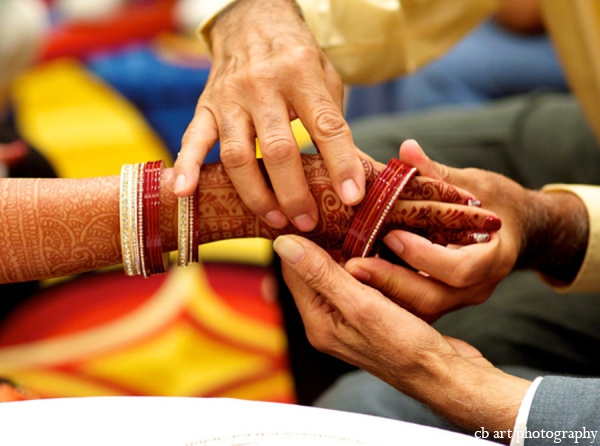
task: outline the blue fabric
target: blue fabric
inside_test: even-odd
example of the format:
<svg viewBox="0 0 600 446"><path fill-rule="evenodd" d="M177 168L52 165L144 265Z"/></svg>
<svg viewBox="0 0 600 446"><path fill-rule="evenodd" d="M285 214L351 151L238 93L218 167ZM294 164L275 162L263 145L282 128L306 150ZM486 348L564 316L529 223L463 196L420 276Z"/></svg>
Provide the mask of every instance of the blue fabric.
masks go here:
<svg viewBox="0 0 600 446"><path fill-rule="evenodd" d="M353 87L350 93L347 111L347 120L351 120L370 115L397 112L410 112L441 105L454 104L468 106L480 104L489 100L539 89L566 91L567 87L562 71L549 38L544 35L523 35L510 32L490 21L482 25L455 46L451 52L412 75L375 86Z"/></svg>
<svg viewBox="0 0 600 446"><path fill-rule="evenodd" d="M197 68L182 66L170 63L162 59L150 48L145 45L135 45L118 51L97 55L88 62L89 69L119 92L136 106L162 139L175 159L179 151L183 134L194 115L195 107L208 79L209 67ZM217 145L206 158L206 162L214 162L219 160L219 149Z"/></svg>
<svg viewBox="0 0 600 446"><path fill-rule="evenodd" d="M534 397L528 420L526 438L524 444L528 446L541 446L561 444L588 444L600 442L600 378L576 378L551 376L543 378Z"/></svg>

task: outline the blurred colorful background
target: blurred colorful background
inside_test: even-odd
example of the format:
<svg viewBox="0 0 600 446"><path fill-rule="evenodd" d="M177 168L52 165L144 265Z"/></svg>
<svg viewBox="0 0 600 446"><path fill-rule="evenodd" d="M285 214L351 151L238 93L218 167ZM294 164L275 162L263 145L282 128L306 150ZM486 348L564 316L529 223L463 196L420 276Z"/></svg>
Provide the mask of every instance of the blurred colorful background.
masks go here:
<svg viewBox="0 0 600 446"><path fill-rule="evenodd" d="M201 264L186 268L172 268L168 274L147 279L128 277L118 268L39 283L27 288L0 287L3 301L10 303L0 324L0 375L42 398L124 395L217 396L281 402L296 402L294 382L289 366L287 342L278 296L271 244L265 240L251 239L220 242L200 247ZM122 164L162 159L170 166L178 152L181 138L207 80L211 62L193 29L193 14L181 15L182 4L191 2L172 0L148 0L107 2L100 12L93 2L57 1L46 1L49 24L35 62L15 79L11 86L9 120L19 138L42 156L59 178L117 175ZM304 130L294 124L299 143L308 140ZM218 144L208 156L207 162L219 161Z"/></svg>

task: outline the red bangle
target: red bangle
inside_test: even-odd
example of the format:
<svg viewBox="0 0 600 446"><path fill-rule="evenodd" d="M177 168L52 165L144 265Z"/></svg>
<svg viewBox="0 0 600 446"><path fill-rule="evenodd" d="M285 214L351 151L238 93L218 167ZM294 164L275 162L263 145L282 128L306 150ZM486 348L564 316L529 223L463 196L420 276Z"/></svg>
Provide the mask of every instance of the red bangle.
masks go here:
<svg viewBox="0 0 600 446"><path fill-rule="evenodd" d="M168 253L163 253L160 229L160 179L161 171L164 166L164 161L146 162L143 175L144 176L143 191L143 231L144 237L143 250L142 254L144 259L145 269L143 272L145 277L156 274L161 274L166 272L168 264Z"/></svg>
<svg viewBox="0 0 600 446"><path fill-rule="evenodd" d="M408 183L417 172L416 168L412 168L402 163L397 159L392 159L378 176L370 190L360 206L357 213L354 217L350 228L343 243L342 254L345 258L360 257L365 257L369 255L378 236L382 230L386 219L398 197Z"/></svg>

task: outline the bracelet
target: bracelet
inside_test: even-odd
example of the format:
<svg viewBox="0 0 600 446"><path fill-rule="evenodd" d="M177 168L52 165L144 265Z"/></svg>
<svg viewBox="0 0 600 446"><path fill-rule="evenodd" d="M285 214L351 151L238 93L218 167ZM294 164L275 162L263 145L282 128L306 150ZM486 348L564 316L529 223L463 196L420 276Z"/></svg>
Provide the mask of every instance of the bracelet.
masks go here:
<svg viewBox="0 0 600 446"><path fill-rule="evenodd" d="M165 163L162 161L147 162L144 171L143 200L144 205L142 209L143 218L143 232L139 237L144 239L143 254L146 267L144 272L144 277L148 277L152 275L165 273L168 267L169 257L169 253L163 253L160 231L160 175Z"/></svg>
<svg viewBox="0 0 600 446"><path fill-rule="evenodd" d="M178 199L178 266L186 266L192 262L198 262L199 231L198 212L198 190L196 189L192 195Z"/></svg>
<svg viewBox="0 0 600 446"><path fill-rule="evenodd" d="M122 165L120 180L120 229L122 258L124 270L128 277L141 274L145 277L166 272L169 260L169 254L163 252L160 230L160 177L165 162L159 161L144 163Z"/></svg>
<svg viewBox="0 0 600 446"><path fill-rule="evenodd" d="M120 177L120 227L121 249L123 267L125 272L129 277L140 273L134 270L134 250L132 236L133 224L132 219L137 215L137 208L136 201L131 199L131 193L133 186L133 170L134 166L128 164L122 166Z"/></svg>
<svg viewBox="0 0 600 446"><path fill-rule="evenodd" d="M399 196L408 183L417 172L416 168L412 168L402 163L397 159L392 159L378 176L359 208L357 213L354 217L350 228L345 238L342 248L342 254L346 259L354 257L365 257L369 255L378 236L382 230L386 219Z"/></svg>

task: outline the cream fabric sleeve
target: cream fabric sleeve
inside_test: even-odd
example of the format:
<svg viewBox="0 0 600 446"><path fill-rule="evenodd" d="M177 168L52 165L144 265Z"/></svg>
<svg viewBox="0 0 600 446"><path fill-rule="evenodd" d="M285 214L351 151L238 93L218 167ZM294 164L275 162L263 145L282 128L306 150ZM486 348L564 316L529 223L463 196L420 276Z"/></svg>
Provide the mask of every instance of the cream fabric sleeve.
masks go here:
<svg viewBox="0 0 600 446"><path fill-rule="evenodd" d="M402 74L410 73L444 53L473 28L496 11L500 0L297 0L307 24L344 81L349 84L373 83L390 79ZM204 18L198 29L201 38L210 48L209 35L210 27L218 13L235 0L207 0L200 3L205 4Z"/></svg>
<svg viewBox="0 0 600 446"><path fill-rule="evenodd" d="M499 2L494 0L298 0L306 21L318 41L344 81L349 84L362 84L379 82L412 72L446 52L473 28L496 11Z"/></svg>
<svg viewBox="0 0 600 446"><path fill-rule="evenodd" d="M540 3L544 17L546 27L551 37L571 88L577 97L595 133L596 137L600 142L600 0L541 0Z"/></svg>
<svg viewBox="0 0 600 446"><path fill-rule="evenodd" d="M197 0L198 2L196 7L201 10L198 14L201 19L198 28L198 34L201 40L205 45L208 51L210 51L210 42L209 35L210 29L215 19L221 11L222 11L237 0Z"/></svg>
<svg viewBox="0 0 600 446"><path fill-rule="evenodd" d="M544 193L569 192L578 196L584 203L587 210L589 221L589 237L587 249L582 265L574 281L569 284L558 284L543 276L541 277L556 290L561 293L576 292L600 292L600 186L576 185L553 184L545 186L542 190Z"/></svg>

